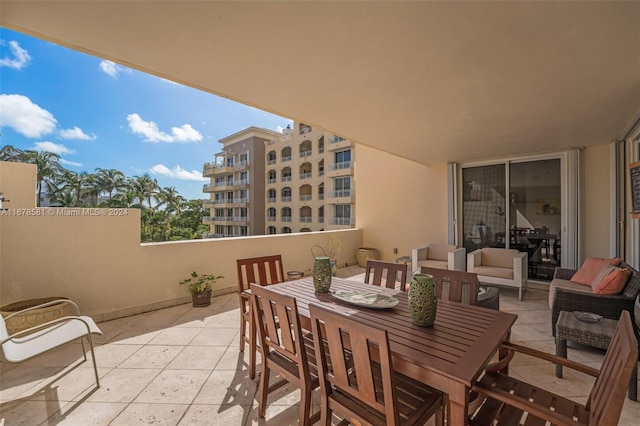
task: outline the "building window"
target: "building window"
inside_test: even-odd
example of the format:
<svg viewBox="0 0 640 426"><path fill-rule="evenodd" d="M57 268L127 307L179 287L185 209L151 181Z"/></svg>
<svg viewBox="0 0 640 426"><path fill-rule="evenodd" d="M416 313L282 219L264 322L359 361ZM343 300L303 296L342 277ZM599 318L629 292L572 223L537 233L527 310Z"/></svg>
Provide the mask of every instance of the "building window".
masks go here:
<svg viewBox="0 0 640 426"><path fill-rule="evenodd" d="M281 215L282 221L286 222L290 222L291 220L291 208L287 207L283 207L281 211Z"/></svg>
<svg viewBox="0 0 640 426"><path fill-rule="evenodd" d="M333 224L338 225L351 225L351 204L345 204L343 205L334 205L334 217Z"/></svg>
<svg viewBox="0 0 640 426"><path fill-rule="evenodd" d="M281 152L282 157L281 160L282 162L286 162L291 161L291 147L286 147L282 149L282 154Z"/></svg>
<svg viewBox="0 0 640 426"><path fill-rule="evenodd" d="M239 227L240 231L240 236L248 236L248 227L244 226L241 226Z"/></svg>
<svg viewBox="0 0 640 426"><path fill-rule="evenodd" d="M292 232L290 227L283 227L282 229L282 233L290 233Z"/></svg>
<svg viewBox="0 0 640 426"><path fill-rule="evenodd" d="M270 151L267 155L267 161L269 165L275 164L276 162L276 152L274 151Z"/></svg>
<svg viewBox="0 0 640 426"><path fill-rule="evenodd" d="M273 226L269 226L267 229L267 234L272 235L276 234L276 228Z"/></svg>
<svg viewBox="0 0 640 426"><path fill-rule="evenodd" d="M334 178L334 191L332 197L351 197L351 176L345 176L347 177Z"/></svg>
<svg viewBox="0 0 640 426"><path fill-rule="evenodd" d="M276 183L276 171L274 170L269 170L268 174L268 178L267 183L272 184Z"/></svg>
<svg viewBox="0 0 640 426"><path fill-rule="evenodd" d="M284 167L282 170L281 174L282 178L282 182L286 182L291 181L291 173L292 175L291 168L289 167Z"/></svg>
<svg viewBox="0 0 640 426"><path fill-rule="evenodd" d="M291 202L291 200L292 192L290 187L286 187L282 189L282 202Z"/></svg>
<svg viewBox="0 0 640 426"><path fill-rule="evenodd" d="M267 192L267 202L272 203L272 202L276 202L276 190L274 189L269 189Z"/></svg>
<svg viewBox="0 0 640 426"><path fill-rule="evenodd" d="M350 149L348 150L340 151L335 153L334 159L336 164L347 162L351 162L351 151Z"/></svg>

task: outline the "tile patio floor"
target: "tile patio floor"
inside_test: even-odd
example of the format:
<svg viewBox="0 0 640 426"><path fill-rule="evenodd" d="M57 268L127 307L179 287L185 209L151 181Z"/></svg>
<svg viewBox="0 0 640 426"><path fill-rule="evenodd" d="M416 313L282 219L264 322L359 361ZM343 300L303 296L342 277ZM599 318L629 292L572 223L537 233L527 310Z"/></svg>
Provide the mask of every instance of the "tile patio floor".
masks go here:
<svg viewBox="0 0 640 426"><path fill-rule="evenodd" d="M284 387L270 400L266 419L257 418L257 381L250 380L246 372L246 361L238 352L238 327L239 319L237 295L218 296L207 308L194 308L188 304L98 324L105 334L95 340L101 387L96 390L91 361L82 363L80 344L71 344L21 364L0 363L0 426L19 425L247 425L259 424L282 425L297 424L299 392L290 387ZM519 315L512 333L512 341L554 353L554 343L551 336L547 291L530 289L519 303L516 292L501 288L501 310ZM582 402L586 400L593 381L590 377L565 369L565 379L556 379L554 365L524 356L516 356L512 363L511 374ZM569 346L569 358L599 368L604 353L596 349ZM640 403L626 400L619 425L635 425L640 417ZM349 276L362 272L350 267L340 275ZM317 410L319 398L315 398L313 410Z"/></svg>

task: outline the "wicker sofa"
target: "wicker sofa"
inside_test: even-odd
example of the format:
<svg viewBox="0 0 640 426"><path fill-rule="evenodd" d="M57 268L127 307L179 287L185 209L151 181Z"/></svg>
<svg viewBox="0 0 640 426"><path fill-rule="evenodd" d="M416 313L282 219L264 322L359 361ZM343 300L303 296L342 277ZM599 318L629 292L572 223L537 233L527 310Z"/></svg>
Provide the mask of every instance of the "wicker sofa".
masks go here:
<svg viewBox="0 0 640 426"><path fill-rule="evenodd" d="M569 281L577 270L562 268L556 268L550 287L550 303L552 310L552 332L555 337L555 330L560 311L583 311L595 313L609 319L618 320L622 311L626 310L630 313L633 325L637 325L634 313L634 306L636 299L640 293L640 273L622 261L618 267L631 269L631 274L622 292L616 295L592 294L591 287ZM638 335L638 328L634 326L637 337Z"/></svg>

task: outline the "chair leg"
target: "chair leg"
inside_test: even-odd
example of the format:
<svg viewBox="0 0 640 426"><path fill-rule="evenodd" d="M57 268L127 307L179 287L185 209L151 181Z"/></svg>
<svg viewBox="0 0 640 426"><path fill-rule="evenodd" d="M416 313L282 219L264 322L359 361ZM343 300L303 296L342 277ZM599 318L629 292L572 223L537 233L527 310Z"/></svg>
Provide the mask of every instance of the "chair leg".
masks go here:
<svg viewBox="0 0 640 426"><path fill-rule="evenodd" d="M245 347L246 331L246 322L244 314L241 310L240 315L240 335L239 350L240 352L244 352Z"/></svg>
<svg viewBox="0 0 640 426"><path fill-rule="evenodd" d="M87 359L86 354L86 349L84 343L84 339L80 339L82 347L82 351L84 360L86 363Z"/></svg>
<svg viewBox="0 0 640 426"><path fill-rule="evenodd" d="M259 388L258 392L259 398L258 416L261 418L265 418L266 410L267 396L269 388L269 380L270 372L269 368L265 365L263 365L259 384Z"/></svg>
<svg viewBox="0 0 640 426"><path fill-rule="evenodd" d="M100 388L99 378L98 373L96 359L91 335L90 332L87 336L87 339L90 347L91 355L93 363L94 371L96 382L97 388ZM85 360L86 358L86 353L85 355ZM84 347L84 342L83 345Z"/></svg>
<svg viewBox="0 0 640 426"><path fill-rule="evenodd" d="M561 339L557 334L556 339L556 355L567 359L567 339ZM560 364L556 364L556 377L561 378L563 377L563 366Z"/></svg>
<svg viewBox="0 0 640 426"><path fill-rule="evenodd" d="M257 332L254 320L249 319L249 324L249 373L250 379L254 379L256 374L256 368L257 338ZM263 362L264 365L264 359Z"/></svg>
<svg viewBox="0 0 640 426"><path fill-rule="evenodd" d="M301 391L301 397L299 409L299 425L309 425L310 423L311 397L311 390L309 386L305 386Z"/></svg>

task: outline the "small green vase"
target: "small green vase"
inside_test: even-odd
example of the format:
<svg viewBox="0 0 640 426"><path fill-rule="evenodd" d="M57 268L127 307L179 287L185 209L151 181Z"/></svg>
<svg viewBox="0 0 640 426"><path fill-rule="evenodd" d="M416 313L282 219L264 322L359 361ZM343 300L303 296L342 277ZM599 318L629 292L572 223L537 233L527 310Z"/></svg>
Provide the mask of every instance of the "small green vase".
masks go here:
<svg viewBox="0 0 640 426"><path fill-rule="evenodd" d="M418 273L413 275L410 285L409 294L409 305L412 323L419 326L428 327L433 326L436 317L437 301L435 285L434 279L432 275Z"/></svg>
<svg viewBox="0 0 640 426"><path fill-rule="evenodd" d="M332 275L332 270L331 263L329 258L325 256L320 256L315 258L313 270L313 282L316 293L328 293L331 285Z"/></svg>

